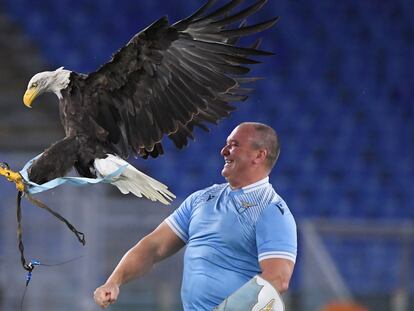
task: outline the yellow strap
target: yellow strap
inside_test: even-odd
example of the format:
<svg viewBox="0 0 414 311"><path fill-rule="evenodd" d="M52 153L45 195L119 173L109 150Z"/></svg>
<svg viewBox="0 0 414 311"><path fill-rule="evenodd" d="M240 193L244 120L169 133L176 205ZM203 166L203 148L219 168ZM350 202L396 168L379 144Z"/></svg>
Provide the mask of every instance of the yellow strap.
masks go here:
<svg viewBox="0 0 414 311"><path fill-rule="evenodd" d="M266 305L266 306L260 310L258 311L271 311L273 310L273 306L275 301L275 299L273 299L267 304Z"/></svg>

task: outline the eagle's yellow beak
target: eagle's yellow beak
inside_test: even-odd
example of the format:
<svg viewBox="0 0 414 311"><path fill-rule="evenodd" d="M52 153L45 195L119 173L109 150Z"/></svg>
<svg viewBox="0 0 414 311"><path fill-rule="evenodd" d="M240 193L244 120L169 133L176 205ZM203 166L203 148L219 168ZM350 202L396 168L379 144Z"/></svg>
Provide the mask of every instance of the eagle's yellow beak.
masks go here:
<svg viewBox="0 0 414 311"><path fill-rule="evenodd" d="M34 87L30 87L32 88L27 89L24 95L23 99L24 105L30 108L31 108L32 103L35 98L36 98L39 91L38 88Z"/></svg>

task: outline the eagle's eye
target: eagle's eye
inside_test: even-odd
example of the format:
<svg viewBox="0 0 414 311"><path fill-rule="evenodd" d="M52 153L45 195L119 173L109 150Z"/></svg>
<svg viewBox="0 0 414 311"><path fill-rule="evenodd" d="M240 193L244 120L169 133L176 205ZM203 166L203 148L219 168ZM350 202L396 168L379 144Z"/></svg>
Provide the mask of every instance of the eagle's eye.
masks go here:
<svg viewBox="0 0 414 311"><path fill-rule="evenodd" d="M31 88L34 88L38 86L38 83L37 82L34 82L31 84Z"/></svg>
<svg viewBox="0 0 414 311"><path fill-rule="evenodd" d="M8 164L4 162L0 162L0 168L5 169L9 169L9 165Z"/></svg>

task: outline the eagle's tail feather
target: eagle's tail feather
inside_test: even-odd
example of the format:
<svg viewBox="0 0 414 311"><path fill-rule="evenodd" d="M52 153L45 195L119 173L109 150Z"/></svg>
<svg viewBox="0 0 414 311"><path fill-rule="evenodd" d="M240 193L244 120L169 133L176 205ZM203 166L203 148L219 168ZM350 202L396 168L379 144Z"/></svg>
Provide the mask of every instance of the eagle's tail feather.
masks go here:
<svg viewBox="0 0 414 311"><path fill-rule="evenodd" d="M126 165L125 169L119 176L115 177L112 183L115 186L124 194L126 194L130 192L139 197L145 196L152 201L159 201L164 204L168 205L175 197L175 195L169 191L167 186L147 175L141 172L124 160L114 155L108 154L107 158L103 159L95 159L94 164L96 171L103 176L107 176L115 171L119 168Z"/></svg>

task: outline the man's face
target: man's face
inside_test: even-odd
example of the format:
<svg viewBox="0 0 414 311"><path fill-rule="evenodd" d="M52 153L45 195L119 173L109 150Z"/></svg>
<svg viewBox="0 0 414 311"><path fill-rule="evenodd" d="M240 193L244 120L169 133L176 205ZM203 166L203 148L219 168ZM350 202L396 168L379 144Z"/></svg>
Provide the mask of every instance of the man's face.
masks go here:
<svg viewBox="0 0 414 311"><path fill-rule="evenodd" d="M225 163L222 172L222 174L232 186L238 187L238 185L243 184L249 180L254 171L253 161L256 159L257 151L251 148L254 130L251 126L243 125L235 128L229 136L225 145L221 151L221 155L224 157Z"/></svg>

